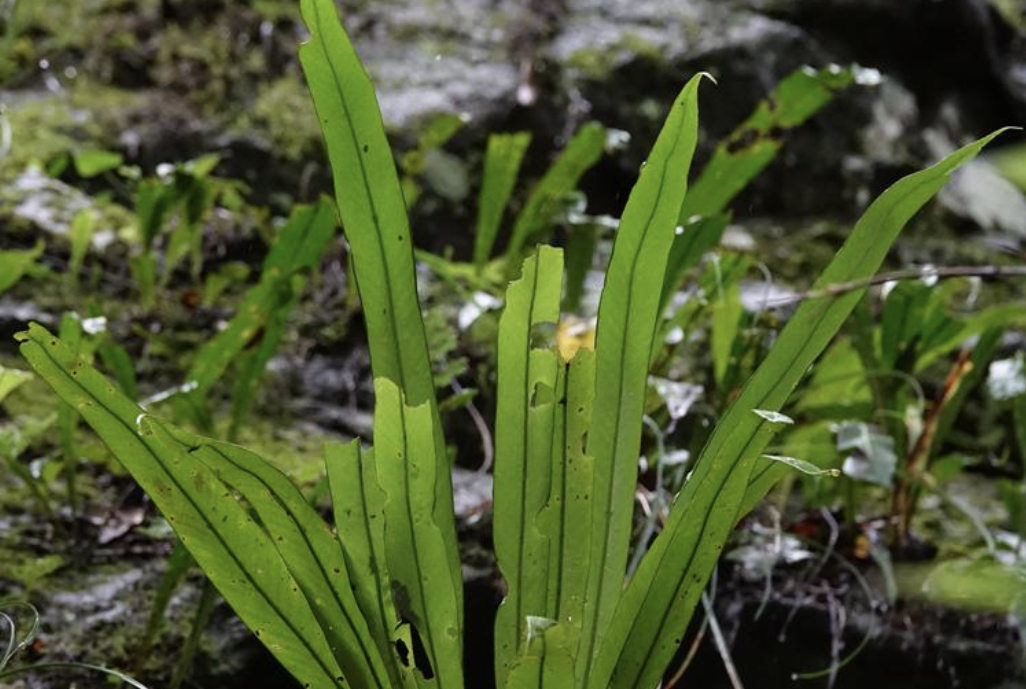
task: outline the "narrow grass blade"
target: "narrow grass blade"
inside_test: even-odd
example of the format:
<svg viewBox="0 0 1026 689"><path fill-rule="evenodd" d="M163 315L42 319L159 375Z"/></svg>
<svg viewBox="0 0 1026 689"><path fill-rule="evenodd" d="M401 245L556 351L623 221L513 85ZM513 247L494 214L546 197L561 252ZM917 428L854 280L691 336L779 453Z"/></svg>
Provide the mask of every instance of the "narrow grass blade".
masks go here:
<svg viewBox="0 0 1026 689"><path fill-rule="evenodd" d="M524 261L521 278L510 284L506 294L506 306L500 321L498 341L494 510L493 515L495 550L500 570L508 585L508 591L496 621L496 661L497 683L501 687L517 655L526 649L528 616L551 617L555 610L549 610L549 540L538 530L537 517L549 499L553 468L552 446L554 409L557 398L561 365L557 354L549 349L537 349L532 346L532 333L538 325L558 322L563 257L559 250L542 246L537 254ZM557 448L561 463L563 448Z"/></svg>
<svg viewBox="0 0 1026 689"><path fill-rule="evenodd" d="M43 379L95 429L113 453L163 511L179 537L238 614L287 669L310 687L333 687L342 673L303 592L265 530L248 512L245 506L232 498L232 490L196 457L179 447L161 426L148 420L140 408L117 391L100 373L78 361L60 341L35 323L18 335L23 355ZM378 686L361 678L349 678L355 686Z"/></svg>
<svg viewBox="0 0 1026 689"><path fill-rule="evenodd" d="M528 131L508 134L494 134L489 137L485 158L481 189L478 202L478 211L473 256L474 262L480 270L488 259L499 231L502 218L517 179L524 155L531 141L531 135Z"/></svg>
<svg viewBox="0 0 1026 689"><path fill-rule="evenodd" d="M340 22L333 0L301 0L302 15L312 37L300 47L300 57L323 132L333 173L338 207L346 237L351 247L357 285L363 304L374 376L391 379L404 393L409 404L416 405L435 398L432 375L416 287L412 240L399 181L372 84Z"/></svg>
<svg viewBox="0 0 1026 689"><path fill-rule="evenodd" d="M264 263L259 283L247 292L228 326L203 346L197 354L185 379L196 385L191 397L201 401L232 362L249 347L259 343L273 319L283 311L289 310L295 298L293 276L318 264L334 232L335 224L334 214L330 202L323 200L316 205L297 207L287 223L281 230Z"/></svg>
<svg viewBox="0 0 1026 689"><path fill-rule="evenodd" d="M591 573L586 600L586 619L581 642L584 685L588 685L587 669L620 596L626 571L647 379L667 256L674 238L679 211L687 186L687 176L697 140L698 120L697 90L703 74L691 79L675 101L623 213L600 302L596 340L596 370L595 399L587 449L594 461L592 548L590 560Z"/></svg>
<svg viewBox="0 0 1026 689"><path fill-rule="evenodd" d="M716 427L673 507L667 523L631 580L596 658L595 685L614 688L655 686L678 648L682 634L746 498L753 464L772 436L772 424L752 410L778 411L816 358L824 350L863 295L864 289L839 296L805 301L784 328L771 351ZM930 168L901 179L871 205L837 255L813 287L867 278L876 272L902 227L945 183L953 170L972 159L999 131L955 152Z"/></svg>
<svg viewBox="0 0 1026 689"><path fill-rule="evenodd" d="M681 208L679 217L682 224L694 216L710 217L722 213L733 198L772 161L783 145L787 131L803 123L833 99L834 94L850 85L855 77L852 69L831 66L818 70L800 68L783 79L767 99L760 102L752 114L717 147L713 155L691 187L691 191Z"/></svg>
<svg viewBox="0 0 1026 689"><path fill-rule="evenodd" d="M588 123L576 132L549 170L533 188L513 227L507 251L507 273L511 278L521 266L522 255L529 242L550 226L554 217L563 207L567 195L575 189L581 177L600 160L606 144L606 130L598 124Z"/></svg>
<svg viewBox="0 0 1026 689"><path fill-rule="evenodd" d="M729 221L729 215L721 213L713 216L704 218L692 223L678 225L678 233L673 242L668 259L660 304L661 312L665 310L674 292L678 290L686 272L698 263L704 254L718 245Z"/></svg>
<svg viewBox="0 0 1026 689"><path fill-rule="evenodd" d="M43 242L38 242L32 249L22 250L10 250L0 251L0 294L4 293L18 283L21 279L32 267L43 253L45 246Z"/></svg>
<svg viewBox="0 0 1026 689"><path fill-rule="evenodd" d="M450 520L440 521L437 508L439 490L437 464L446 462L446 457L436 453L437 424L434 411L428 402L413 407L406 403L399 388L388 377L375 380L376 405L374 422L375 462L380 483L385 492L385 547L394 603L402 626L410 636L406 658L409 666L415 668L418 686L458 689L463 686L462 669L462 574L457 562L454 571L450 552L456 548L456 535ZM450 501L447 506L451 518Z"/></svg>
<svg viewBox="0 0 1026 689"><path fill-rule="evenodd" d="M291 296L271 310L262 329L262 334L255 338L257 343L248 345L236 357L236 371L232 385L231 400L231 418L228 439L236 439L246 419L256 401L259 385L268 364L276 353L288 326L288 320L303 295L307 281L305 275L291 275L288 290L282 290Z"/></svg>

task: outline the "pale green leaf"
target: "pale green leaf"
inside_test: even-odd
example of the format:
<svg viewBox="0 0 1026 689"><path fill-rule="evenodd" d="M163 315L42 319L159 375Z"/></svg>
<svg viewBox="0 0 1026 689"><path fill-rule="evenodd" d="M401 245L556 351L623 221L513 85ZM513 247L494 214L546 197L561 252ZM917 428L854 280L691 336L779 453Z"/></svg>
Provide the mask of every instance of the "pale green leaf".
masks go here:
<svg viewBox="0 0 1026 689"><path fill-rule="evenodd" d="M385 546L385 495L379 484L371 452L361 452L359 440L346 444L331 443L325 446L325 457L336 529L342 543L354 594L388 668L394 686L415 686L412 673L400 664L394 643L401 637L395 632L401 623L394 605Z"/></svg>
<svg viewBox="0 0 1026 689"><path fill-rule="evenodd" d="M56 338L40 326L33 324L28 331L18 334L23 355L43 379L93 427L114 454L168 518L175 531L229 603L285 667L299 679L317 688L335 687L335 679L341 672L310 608L267 533L250 516L243 505L232 498L232 493L203 463L167 440L168 436L158 425L145 422L143 411L92 368L84 365Z"/></svg>
<svg viewBox="0 0 1026 689"><path fill-rule="evenodd" d="M788 456L768 454L763 454L762 457L788 466L804 474L812 476L828 476L835 477L840 475L840 470L831 468L827 469L822 469L807 461Z"/></svg>
<svg viewBox="0 0 1026 689"><path fill-rule="evenodd" d="M508 591L496 621L496 672L499 685L526 646L528 616L552 617L555 613L550 600L549 537L541 532L536 518L549 501L554 467L562 464L562 447L554 446L554 425L559 424L558 438L562 438L562 419L555 413L563 382L562 365L555 350L532 348L532 331L539 325L558 321L563 258L560 251L543 245L537 254L524 261L521 277L509 285L499 327L494 500L493 511L495 550L500 571L508 584Z"/></svg>
<svg viewBox="0 0 1026 689"><path fill-rule="evenodd" d="M659 310L667 257L675 235L678 215L686 190L689 167L697 141L698 121L697 89L703 75L691 79L675 101L625 208L615 242L600 303L596 339L596 376L594 409L587 450L594 460L592 547L585 622L581 639L580 679L586 684L590 663L597 658L598 642L608 625L619 600L627 565L641 433L650 357Z"/></svg>
<svg viewBox="0 0 1026 689"><path fill-rule="evenodd" d="M26 371L8 368L0 365L0 403L14 390L27 381L32 378L32 374Z"/></svg>
<svg viewBox="0 0 1026 689"><path fill-rule="evenodd" d="M10 250L0 251L0 294L4 293L18 283L25 274L29 272L44 251L44 246L43 242L38 242L32 249L22 250Z"/></svg>
<svg viewBox="0 0 1026 689"><path fill-rule="evenodd" d="M494 134L489 137L485 158L482 182L478 203L478 211L474 245L474 263L480 267L487 261L499 231L502 218L515 184L524 155L531 141L531 135L528 131L508 134Z"/></svg>
<svg viewBox="0 0 1026 689"><path fill-rule="evenodd" d="M409 403L416 405L435 398L432 374L416 288L412 239L395 165L385 133L374 89L349 39L341 25L335 4L330 0L302 0L302 15L312 37L300 47L300 58L323 133L334 177L337 204L345 233L351 248L357 286L362 299L374 377L387 377L402 389Z"/></svg>
<svg viewBox="0 0 1026 689"><path fill-rule="evenodd" d="M594 123L589 123L580 128L574 135L548 171L533 188L513 227L507 251L507 272L511 277L520 266L523 253L529 242L548 229L556 215L564 209L567 197L576 187L583 174L597 163L605 149L607 133L604 128Z"/></svg>
<svg viewBox="0 0 1026 689"><path fill-rule="evenodd" d="M463 686L462 667L461 571L457 562L454 572L451 554L456 546L456 535L452 523L451 482L439 486L437 464L446 462L446 457L435 453L437 427L434 411L428 402L412 407L404 400L401 391L389 378L375 379L376 404L374 421L375 463L380 484L385 493L384 512L386 526L384 536L387 564L391 579L393 601L402 626L411 636L413 644L423 644L423 656L409 646L409 664L418 662L416 676L419 686L436 686L442 689L458 689ZM437 500L440 491L450 489L450 501ZM439 520L439 504L448 511L449 520Z"/></svg>
<svg viewBox="0 0 1026 689"><path fill-rule="evenodd" d="M773 434L765 420L751 410L779 411L817 356L824 350L863 294L864 289L843 295L805 301L785 327L767 357L722 418L697 461L695 469L677 499L666 526L651 547L629 585L596 660L595 682L615 688L654 686L677 650L679 641L722 548L739 515L740 506L748 501L747 489L753 465ZM875 274L902 227L946 182L951 171L974 157L998 132L956 151L936 165L898 181L869 207L840 251L813 287L865 279Z"/></svg>

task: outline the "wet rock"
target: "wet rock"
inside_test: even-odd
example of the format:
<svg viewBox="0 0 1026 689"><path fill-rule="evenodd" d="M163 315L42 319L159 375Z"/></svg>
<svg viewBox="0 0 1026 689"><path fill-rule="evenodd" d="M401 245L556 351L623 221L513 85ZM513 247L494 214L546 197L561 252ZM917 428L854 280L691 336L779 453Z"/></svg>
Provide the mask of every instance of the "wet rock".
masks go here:
<svg viewBox="0 0 1026 689"><path fill-rule="evenodd" d="M403 130L439 113L464 112L477 121L488 121L514 106L518 79L517 67L508 60L508 37L522 14L517 3L497 3L486 0L472 0L456 3L425 3L412 0L391 0L370 5L364 10L346 16L346 23L377 87L384 118L390 127Z"/></svg>
<svg viewBox="0 0 1026 689"><path fill-rule="evenodd" d="M91 197L78 189L51 177L39 169L31 168L0 190L0 206L6 209L14 220L46 234L64 237L68 235L74 217L83 210L94 207L94 202ZM97 241L103 246L107 245L114 237L103 233Z"/></svg>
<svg viewBox="0 0 1026 689"><path fill-rule="evenodd" d="M186 580L173 597L168 609L168 624L155 652L143 659L137 658L135 652L165 566L163 560L151 559L139 562L123 556L118 564L92 567L87 571L69 568L47 578L30 597L40 614L41 662L70 661L95 664L126 672L138 661L142 664L134 676L153 687L167 682L189 629L200 594L200 579L193 577ZM251 686L254 678L266 675L276 678L275 686L288 686L288 678L248 630L221 603L214 615L215 620L201 642L193 677L209 686ZM110 685L103 674L66 670L34 671L23 676L26 688L44 689L71 686L102 688ZM19 665L24 661L17 656L11 665Z"/></svg>
<svg viewBox="0 0 1026 689"><path fill-rule="evenodd" d="M29 302L18 302L5 297L0 300L0 341L6 344L12 342L15 333L25 330L30 322L37 322L49 328L54 327L55 319L53 315L42 310L34 304Z"/></svg>
<svg viewBox="0 0 1026 689"><path fill-rule="evenodd" d="M958 216L967 220L991 234L1008 240L1013 245L1026 239L1026 199L1020 190L1007 180L988 162L977 160L967 164L953 176L952 181L938 194L941 203Z"/></svg>
<svg viewBox="0 0 1026 689"><path fill-rule="evenodd" d="M907 2L889 2L882 0L750 0L752 5L801 27L818 40L850 59L875 66L901 80L911 88L928 114L952 94L957 95L960 107L972 115L971 127L986 131L1022 119L1026 102L1015 75L1022 73L1022 37L988 0L911 0Z"/></svg>

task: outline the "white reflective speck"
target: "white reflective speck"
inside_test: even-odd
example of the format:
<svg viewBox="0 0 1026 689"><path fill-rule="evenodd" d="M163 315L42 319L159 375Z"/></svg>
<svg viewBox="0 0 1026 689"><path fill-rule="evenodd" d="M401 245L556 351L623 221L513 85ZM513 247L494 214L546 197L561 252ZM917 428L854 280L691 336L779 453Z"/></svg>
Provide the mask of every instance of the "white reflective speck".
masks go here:
<svg viewBox="0 0 1026 689"><path fill-rule="evenodd" d="M864 86L876 86L882 83L883 78L881 73L878 69L858 66L853 68L854 76L854 80L856 84Z"/></svg>
<svg viewBox="0 0 1026 689"><path fill-rule="evenodd" d="M192 380L163 391L157 392L139 403L145 409L154 404L162 402L177 394L184 394L192 391L198 388L198 381Z"/></svg>
<svg viewBox="0 0 1026 689"><path fill-rule="evenodd" d="M503 304L502 300L486 292L476 292L471 298L460 310L458 314L458 326L461 331L464 331L472 325L485 311L499 309Z"/></svg>
<svg viewBox="0 0 1026 689"><path fill-rule="evenodd" d="M84 332L90 335L100 334L106 330L107 322L106 317L99 316L84 319L81 321L81 325Z"/></svg>
<svg viewBox="0 0 1026 689"><path fill-rule="evenodd" d="M1026 371L1024 371L1023 359L1019 357L991 361L988 369L987 388L992 398L996 400L1007 400L1026 393Z"/></svg>
<svg viewBox="0 0 1026 689"><path fill-rule="evenodd" d="M752 409L753 413L772 423L794 424L794 420L790 417L777 411L757 409Z"/></svg>
<svg viewBox="0 0 1026 689"><path fill-rule="evenodd" d="M606 130L606 139L605 146L608 152L619 150L627 146L631 140L631 136L629 132L618 129L612 128Z"/></svg>
<svg viewBox="0 0 1026 689"><path fill-rule="evenodd" d="M938 272L936 266L931 264L926 264L922 269L921 276L921 280L926 286L931 287L935 286L939 280Z"/></svg>

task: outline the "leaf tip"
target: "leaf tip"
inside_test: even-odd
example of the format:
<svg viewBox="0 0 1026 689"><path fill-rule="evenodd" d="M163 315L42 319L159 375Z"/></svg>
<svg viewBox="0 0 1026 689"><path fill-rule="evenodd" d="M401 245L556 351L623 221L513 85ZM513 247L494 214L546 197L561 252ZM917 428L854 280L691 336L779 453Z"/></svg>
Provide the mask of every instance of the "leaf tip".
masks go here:
<svg viewBox="0 0 1026 689"><path fill-rule="evenodd" d="M710 80L714 85L719 86L718 81L710 72L704 71L700 71L696 76L700 82L704 78Z"/></svg>

